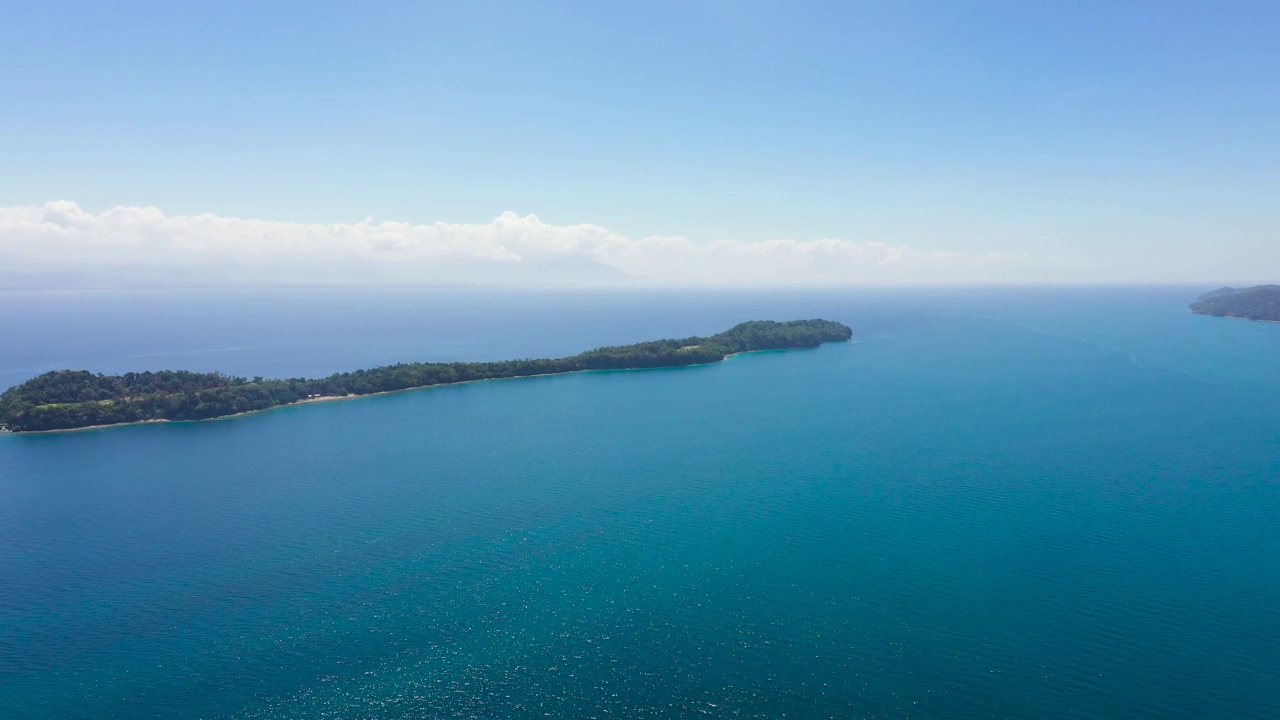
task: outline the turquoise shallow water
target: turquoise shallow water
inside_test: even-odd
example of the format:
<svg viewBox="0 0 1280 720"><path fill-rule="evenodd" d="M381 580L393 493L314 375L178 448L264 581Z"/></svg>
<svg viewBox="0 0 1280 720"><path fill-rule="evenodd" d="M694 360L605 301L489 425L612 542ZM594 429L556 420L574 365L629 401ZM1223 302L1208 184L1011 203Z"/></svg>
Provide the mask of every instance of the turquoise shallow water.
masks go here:
<svg viewBox="0 0 1280 720"><path fill-rule="evenodd" d="M481 330L510 320L442 304L415 332L439 332L451 353L499 356L574 345L598 329L602 342L714 331L734 319L820 315L852 324L859 342L737 357L719 365L676 370L603 373L483 383L287 409L239 419L0 439L0 715L15 718L359 718L454 717L1277 718L1280 710L1280 326L1189 316L1190 289L721 296L535 297L521 302L524 333L503 346ZM92 334L40 357L1 357L20 373L73 352L107 366L127 351L94 347ZM287 346L223 356L244 367L288 368ZM411 317L419 295L361 301ZM72 317L65 296L41 307L49 317ZM321 353L305 360L317 367L350 359Z"/></svg>

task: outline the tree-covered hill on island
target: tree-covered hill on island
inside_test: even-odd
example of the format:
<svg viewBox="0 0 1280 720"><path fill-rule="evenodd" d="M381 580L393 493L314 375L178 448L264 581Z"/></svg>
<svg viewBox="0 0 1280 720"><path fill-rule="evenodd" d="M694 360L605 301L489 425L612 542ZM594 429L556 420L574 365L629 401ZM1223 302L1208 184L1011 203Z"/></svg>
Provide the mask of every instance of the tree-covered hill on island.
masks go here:
<svg viewBox="0 0 1280 720"><path fill-rule="evenodd" d="M315 379L249 379L221 374L180 371L133 372L115 376L68 370L44 373L0 394L0 426L12 432L45 431L160 420L201 420L272 408L317 398L355 396L468 381L588 371L676 367L716 362L738 352L808 347L851 339L852 329L840 323L817 319L784 322L748 321L715 336L651 341L622 346L602 347L566 358L513 360L492 362L408 363L342 373Z"/></svg>
<svg viewBox="0 0 1280 720"><path fill-rule="evenodd" d="M1246 288L1235 288L1225 287L1202 295L1190 308L1194 313L1206 315L1240 318L1263 321L1280 321L1280 285L1264 285Z"/></svg>

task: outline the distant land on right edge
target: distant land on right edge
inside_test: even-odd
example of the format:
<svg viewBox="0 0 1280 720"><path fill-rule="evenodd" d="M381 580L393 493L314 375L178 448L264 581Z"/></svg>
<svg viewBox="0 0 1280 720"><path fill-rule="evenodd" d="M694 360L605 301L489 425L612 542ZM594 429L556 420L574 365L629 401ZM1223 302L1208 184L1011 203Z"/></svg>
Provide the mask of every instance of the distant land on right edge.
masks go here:
<svg viewBox="0 0 1280 720"><path fill-rule="evenodd" d="M1201 295L1190 307L1191 311L1197 314L1265 321L1280 322L1280 285L1263 285L1247 288L1237 288L1225 287Z"/></svg>

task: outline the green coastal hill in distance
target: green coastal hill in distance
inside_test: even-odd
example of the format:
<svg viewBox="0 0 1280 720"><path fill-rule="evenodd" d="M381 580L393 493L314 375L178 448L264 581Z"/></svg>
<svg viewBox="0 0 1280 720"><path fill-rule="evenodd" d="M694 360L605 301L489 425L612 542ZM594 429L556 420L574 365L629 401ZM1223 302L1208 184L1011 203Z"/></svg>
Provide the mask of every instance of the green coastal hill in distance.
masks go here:
<svg viewBox="0 0 1280 720"><path fill-rule="evenodd" d="M1226 287L1206 293L1190 306L1191 311L1198 314L1264 321L1280 321L1280 285L1264 285L1246 288L1234 288Z"/></svg>
<svg viewBox="0 0 1280 720"><path fill-rule="evenodd" d="M134 372L116 376L66 370L44 373L0 394L0 427L10 432L52 431L151 421L184 421L217 418L314 400L357 396L463 382L587 371L678 367L722 361L731 354L754 351L810 347L851 339L852 329L838 322L815 319L783 322L749 321L713 336L661 340L600 348L559 359L526 359L491 362L409 363L341 373L318 379L249 379L216 373L178 371Z"/></svg>

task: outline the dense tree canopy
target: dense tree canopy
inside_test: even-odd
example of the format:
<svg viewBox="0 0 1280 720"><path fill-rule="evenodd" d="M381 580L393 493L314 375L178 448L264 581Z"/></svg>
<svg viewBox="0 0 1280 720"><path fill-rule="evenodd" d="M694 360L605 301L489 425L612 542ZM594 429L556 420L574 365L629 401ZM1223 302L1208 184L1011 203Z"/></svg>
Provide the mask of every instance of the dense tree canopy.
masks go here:
<svg viewBox="0 0 1280 720"><path fill-rule="evenodd" d="M114 376L67 370L45 373L0 394L0 425L14 432L66 429L152 420L199 420L261 410L314 398L361 395L467 381L597 370L675 367L715 362L737 352L817 346L823 343L848 340L853 332L843 324L822 320L746 322L715 336L663 340L594 349L571 357L552 359L528 359L493 362L407 363L342 373L316 379L249 379L221 374L180 371L136 372Z"/></svg>
<svg viewBox="0 0 1280 720"><path fill-rule="evenodd" d="M1223 288L1205 294L1190 306L1192 311L1199 314L1243 318L1255 320L1280 321L1280 285L1266 285L1247 288Z"/></svg>

